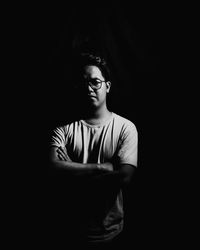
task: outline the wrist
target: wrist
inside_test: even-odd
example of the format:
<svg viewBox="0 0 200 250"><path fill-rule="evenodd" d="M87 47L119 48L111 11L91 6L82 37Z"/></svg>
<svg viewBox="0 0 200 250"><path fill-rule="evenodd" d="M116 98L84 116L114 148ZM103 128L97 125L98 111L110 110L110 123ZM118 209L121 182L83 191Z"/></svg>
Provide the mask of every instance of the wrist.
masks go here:
<svg viewBox="0 0 200 250"><path fill-rule="evenodd" d="M104 171L108 172L113 171L113 167L112 163L107 162L107 163L98 164L100 165L99 168Z"/></svg>
<svg viewBox="0 0 200 250"><path fill-rule="evenodd" d="M96 167L99 171L100 170L102 169L102 164L97 164Z"/></svg>

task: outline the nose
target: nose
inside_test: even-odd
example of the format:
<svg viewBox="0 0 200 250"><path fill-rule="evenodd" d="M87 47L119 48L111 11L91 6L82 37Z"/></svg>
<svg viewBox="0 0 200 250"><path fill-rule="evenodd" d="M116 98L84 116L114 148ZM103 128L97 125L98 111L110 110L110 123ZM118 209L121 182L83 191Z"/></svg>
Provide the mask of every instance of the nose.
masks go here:
<svg viewBox="0 0 200 250"><path fill-rule="evenodd" d="M90 85L89 86L89 83L87 87L89 92L93 92L94 91Z"/></svg>

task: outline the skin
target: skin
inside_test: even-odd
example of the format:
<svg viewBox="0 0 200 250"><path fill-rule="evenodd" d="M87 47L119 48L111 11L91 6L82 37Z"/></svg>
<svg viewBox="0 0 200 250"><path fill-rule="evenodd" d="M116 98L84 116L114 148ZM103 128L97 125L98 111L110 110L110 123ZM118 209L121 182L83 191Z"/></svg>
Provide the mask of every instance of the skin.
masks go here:
<svg viewBox="0 0 200 250"><path fill-rule="evenodd" d="M101 164L96 164L92 163L84 164L76 162L72 162L68 156L64 148L52 147L50 153L50 161L53 167L64 170L65 172L74 176L84 177L88 177L93 184L101 186L105 189L111 183L115 191L123 187L127 186L130 182L134 173L136 168L134 166L127 164L122 164L117 168L120 170L114 171L114 166L112 162L109 162ZM97 124L106 120L111 116L111 112L108 110L106 101L107 95L110 91L111 83L108 81L102 83L102 87L97 90L93 90L88 84L85 88L83 92L84 96L89 108L86 115L83 119L88 123L93 124ZM97 78L103 81L105 80L100 70L97 66L89 65L84 68L83 73L83 79L90 79Z"/></svg>
<svg viewBox="0 0 200 250"><path fill-rule="evenodd" d="M107 108L106 98L108 93L109 93L111 85L110 81L106 81L108 82L103 82L101 88L97 90L94 90L88 85L85 90L85 93L87 97L87 101L90 109L89 110L88 117L85 119L88 123L95 124L99 123L100 121L102 122L106 119L111 115L111 111L110 113ZM86 66L84 69L83 78L86 79L94 79L96 78L100 80L105 81L105 80L99 68L95 66Z"/></svg>

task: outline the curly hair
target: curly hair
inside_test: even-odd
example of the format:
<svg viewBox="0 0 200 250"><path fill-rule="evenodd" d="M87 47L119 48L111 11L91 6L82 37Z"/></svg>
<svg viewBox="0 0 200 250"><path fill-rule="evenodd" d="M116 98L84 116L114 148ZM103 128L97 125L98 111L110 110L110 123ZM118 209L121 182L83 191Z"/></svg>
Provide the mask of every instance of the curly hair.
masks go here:
<svg viewBox="0 0 200 250"><path fill-rule="evenodd" d="M102 74L106 81L109 81L110 79L110 71L108 66L107 63L103 57L94 54L88 53L80 53L78 61L79 71L83 69L86 66L91 65L96 66L100 69Z"/></svg>

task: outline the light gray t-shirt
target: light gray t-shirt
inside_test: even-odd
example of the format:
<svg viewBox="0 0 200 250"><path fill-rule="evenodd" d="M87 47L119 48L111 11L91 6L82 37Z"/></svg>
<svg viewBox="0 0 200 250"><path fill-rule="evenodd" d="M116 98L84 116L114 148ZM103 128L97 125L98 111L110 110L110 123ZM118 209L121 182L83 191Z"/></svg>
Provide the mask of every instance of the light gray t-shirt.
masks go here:
<svg viewBox="0 0 200 250"><path fill-rule="evenodd" d="M112 161L119 163L113 166L115 171L120 164L129 164L137 167L138 141L138 135L136 127L131 121L116 114L112 113L111 117L103 123L98 125L92 125L87 123L83 120L76 121L61 127L55 129L52 137L51 144L52 146L61 147L65 147L69 157L72 161L82 163L102 163ZM121 231L123 227L123 205L122 192L120 191L116 196L114 205L108 209L106 208L107 213L100 223L98 218L91 218L88 227L88 239L91 241L99 241L111 239Z"/></svg>

